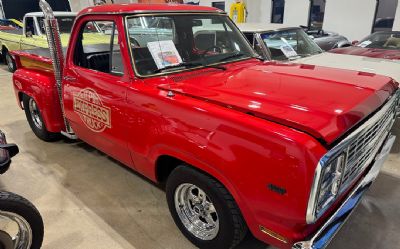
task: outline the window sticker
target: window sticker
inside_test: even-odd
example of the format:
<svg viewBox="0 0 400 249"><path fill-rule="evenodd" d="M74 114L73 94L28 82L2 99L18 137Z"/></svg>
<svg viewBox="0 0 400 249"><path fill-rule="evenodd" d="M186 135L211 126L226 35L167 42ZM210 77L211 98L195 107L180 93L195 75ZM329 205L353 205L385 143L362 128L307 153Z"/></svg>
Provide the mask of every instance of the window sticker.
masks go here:
<svg viewBox="0 0 400 249"><path fill-rule="evenodd" d="M284 43L284 45L280 46L280 49L284 54L287 58L297 57L298 55L297 53L285 38L281 38L281 39Z"/></svg>
<svg viewBox="0 0 400 249"><path fill-rule="evenodd" d="M373 43L371 42L373 41L368 41L370 40L366 41L365 41L359 44L358 46L364 48Z"/></svg>
<svg viewBox="0 0 400 249"><path fill-rule="evenodd" d="M172 40L167 40L165 41L161 41L149 42L148 41L147 46L156 64L158 69L162 69L166 67L171 66L178 65L182 63L182 59L177 50Z"/></svg>

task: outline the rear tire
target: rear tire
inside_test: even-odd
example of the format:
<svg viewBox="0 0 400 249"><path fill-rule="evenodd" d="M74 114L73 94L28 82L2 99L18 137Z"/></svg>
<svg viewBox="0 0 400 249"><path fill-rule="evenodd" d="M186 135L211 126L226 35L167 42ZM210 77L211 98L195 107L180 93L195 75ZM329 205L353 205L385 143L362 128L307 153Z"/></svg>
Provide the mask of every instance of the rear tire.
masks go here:
<svg viewBox="0 0 400 249"><path fill-rule="evenodd" d="M235 247L242 241L246 234L248 229L246 224L236 203L231 195L223 185L214 179L191 168L186 166L178 166L170 175L167 180L166 191L167 200L170 212L177 226L186 237L190 241L199 248L216 249L230 249Z"/></svg>
<svg viewBox="0 0 400 249"><path fill-rule="evenodd" d="M47 142L51 142L56 141L60 139L60 133L53 133L48 131L43 120L40 109L34 99L29 96L25 95L23 97L23 105L27 120L32 130L36 136L42 140Z"/></svg>
<svg viewBox="0 0 400 249"><path fill-rule="evenodd" d="M9 71L12 73L14 73L16 70L16 66L15 62L13 58L9 52L10 51L5 50L4 55L4 59Z"/></svg>
<svg viewBox="0 0 400 249"><path fill-rule="evenodd" d="M22 225L23 230L21 231L26 231L25 235L31 234L19 243L21 243L18 248L26 248L26 244L29 238L31 245L28 249L40 249L43 241L44 231L44 226L42 218L40 214L33 204L24 198L20 196L13 193L1 191L0 194L0 212L6 212L7 217L0 214L4 218L17 218L23 226ZM3 233L1 238L9 242L7 239L6 233ZM6 249L6 243L3 243Z"/></svg>

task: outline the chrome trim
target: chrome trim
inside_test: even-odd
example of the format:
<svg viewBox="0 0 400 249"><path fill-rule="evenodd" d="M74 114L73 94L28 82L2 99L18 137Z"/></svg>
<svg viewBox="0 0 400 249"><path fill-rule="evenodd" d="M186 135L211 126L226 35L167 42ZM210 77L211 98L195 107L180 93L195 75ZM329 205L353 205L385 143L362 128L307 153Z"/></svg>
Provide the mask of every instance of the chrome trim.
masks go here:
<svg viewBox="0 0 400 249"><path fill-rule="evenodd" d="M189 11L179 10L174 11L168 10L137 10L122 12L124 11L106 12L89 12L79 15L79 17L81 17L89 15L134 15L139 14L137 15L148 14L198 14L208 14L213 13L226 15L227 13L221 10L216 9L218 10L208 10L210 11L204 10L197 10L199 11L193 10Z"/></svg>
<svg viewBox="0 0 400 249"><path fill-rule="evenodd" d="M317 232L304 241L296 242L292 247L292 249L324 249L328 245L350 216L360 202L362 197L378 176L379 172L388 156L396 138L396 137L390 134L385 137L383 146L381 146L379 154L375 157L375 161L366 175L355 188L349 196L338 209L321 227Z"/></svg>
<svg viewBox="0 0 400 249"><path fill-rule="evenodd" d="M50 53L54 70L54 73L59 100L60 102L62 115L67 133L74 134L67 119L65 115L64 104L62 90L62 81L64 62L64 57L63 50L59 28L58 22L50 5L44 0L40 0L39 5L44 15L44 21L47 39Z"/></svg>
<svg viewBox="0 0 400 249"><path fill-rule="evenodd" d="M320 183L322 170L325 165L329 165L330 160L332 160L339 156L354 139L356 136L360 135L363 131L376 123L387 113L389 109L393 107L394 102L398 100L398 95L394 94L383 106L379 111L353 132L342 140L340 143L326 153L320 160L317 166L315 171L314 178L311 188L310 195L307 207L306 218L307 224L312 224L325 212L328 207L324 209L317 215L315 211L317 203L317 196L319 192ZM365 163L362 167L365 169L366 166L370 164L373 159L372 155ZM390 129L395 121L395 112L393 112L393 118L390 125ZM341 185L340 190L337 196L343 193L344 187L343 189ZM378 146L371 155L375 154L380 147Z"/></svg>
<svg viewBox="0 0 400 249"><path fill-rule="evenodd" d="M267 47L264 41L261 36L261 33L254 33L255 39L257 42L261 47L263 55L265 59L271 61L272 59L272 57L270 51ZM257 51L255 47L256 46L254 43L253 48Z"/></svg>

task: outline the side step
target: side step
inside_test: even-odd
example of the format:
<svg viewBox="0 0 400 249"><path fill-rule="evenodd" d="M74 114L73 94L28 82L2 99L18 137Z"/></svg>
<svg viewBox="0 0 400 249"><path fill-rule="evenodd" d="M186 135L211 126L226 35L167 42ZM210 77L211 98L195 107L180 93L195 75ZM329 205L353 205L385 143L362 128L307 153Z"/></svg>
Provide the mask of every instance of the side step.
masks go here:
<svg viewBox="0 0 400 249"><path fill-rule="evenodd" d="M73 133L68 133L64 131L61 131L61 134L66 137L72 140L76 140L79 138Z"/></svg>

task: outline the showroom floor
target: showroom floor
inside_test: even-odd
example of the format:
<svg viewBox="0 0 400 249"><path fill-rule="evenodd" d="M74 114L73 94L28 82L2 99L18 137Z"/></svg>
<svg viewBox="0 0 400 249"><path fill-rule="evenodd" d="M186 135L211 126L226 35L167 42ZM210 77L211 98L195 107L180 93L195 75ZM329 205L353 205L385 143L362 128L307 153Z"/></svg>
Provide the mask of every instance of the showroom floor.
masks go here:
<svg viewBox="0 0 400 249"><path fill-rule="evenodd" d="M8 141L18 144L21 152L14 160L10 170L0 177L0 185L1 189L15 192L31 200L40 210L45 222L45 236L43 249L109 249L130 248L145 249L165 248L176 249L193 247L178 230L169 214L163 191L147 180L83 142L70 143L63 141L52 144L43 142L34 136L25 119L24 112L17 108L11 82L11 74L6 71L5 66L0 66L0 127L7 135ZM400 142L399 140L377 181L356 211L345 226L339 233L329 248L364 249L400 248ZM250 237L239 248L259 249L270 248ZM398 122L396 134L400 137L400 122Z"/></svg>

